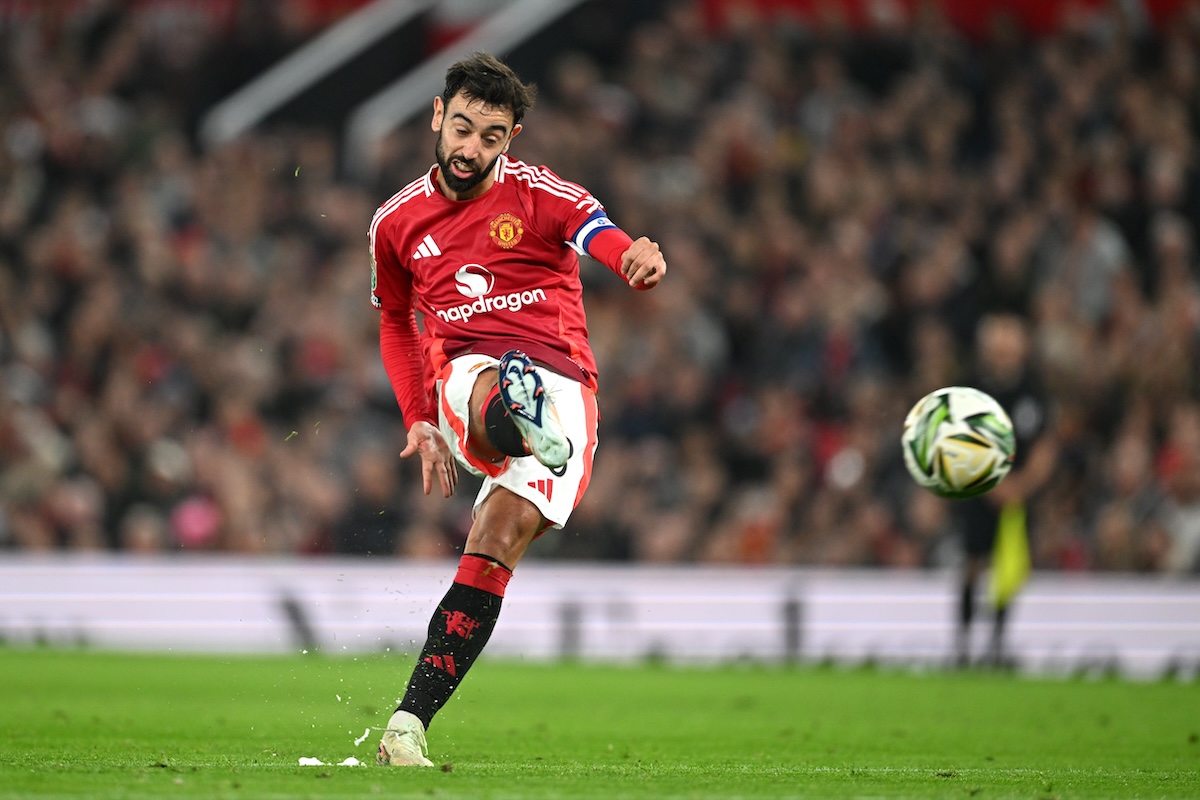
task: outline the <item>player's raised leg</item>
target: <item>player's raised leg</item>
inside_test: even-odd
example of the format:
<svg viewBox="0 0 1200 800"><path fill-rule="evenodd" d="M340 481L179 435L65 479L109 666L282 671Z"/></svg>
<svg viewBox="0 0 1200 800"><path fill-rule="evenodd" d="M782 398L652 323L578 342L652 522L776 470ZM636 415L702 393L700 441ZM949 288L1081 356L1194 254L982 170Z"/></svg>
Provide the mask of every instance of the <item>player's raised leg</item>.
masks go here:
<svg viewBox="0 0 1200 800"><path fill-rule="evenodd" d="M510 350L501 358L499 366L499 392L505 404L505 410L519 431L530 453L540 462L551 469L559 469L566 464L572 453L572 445L565 432L551 397L546 388L537 368L525 354L517 350Z"/></svg>

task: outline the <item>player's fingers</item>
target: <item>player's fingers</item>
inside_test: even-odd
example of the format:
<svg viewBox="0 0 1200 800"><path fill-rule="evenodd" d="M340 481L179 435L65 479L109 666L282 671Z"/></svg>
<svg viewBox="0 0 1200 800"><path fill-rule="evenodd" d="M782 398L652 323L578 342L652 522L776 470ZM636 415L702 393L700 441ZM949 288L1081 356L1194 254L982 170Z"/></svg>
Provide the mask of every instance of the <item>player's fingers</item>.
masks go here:
<svg viewBox="0 0 1200 800"><path fill-rule="evenodd" d="M448 498L453 495L457 481L457 476L454 462L443 462L438 465L438 473L442 491L444 497Z"/></svg>
<svg viewBox="0 0 1200 800"><path fill-rule="evenodd" d="M631 249L626 249L625 254L620 257L622 264L620 264L620 271L626 278L630 278L634 277L634 272L637 271L637 260L631 253Z"/></svg>
<svg viewBox="0 0 1200 800"><path fill-rule="evenodd" d="M422 468L423 490L425 495L430 495L432 488L433 475L435 466L432 462L427 461L423 461Z"/></svg>
<svg viewBox="0 0 1200 800"><path fill-rule="evenodd" d="M622 255L622 274L628 278L632 278L639 268L644 265L647 258L653 255L658 249L657 245L644 236L634 241L631 245Z"/></svg>
<svg viewBox="0 0 1200 800"><path fill-rule="evenodd" d="M412 443L408 443L404 449L400 453L400 457L403 459L408 458L415 454L418 451L416 445Z"/></svg>
<svg viewBox="0 0 1200 800"><path fill-rule="evenodd" d="M653 258L642 263L637 269L633 277L630 281L631 285L643 285L652 286L658 283L662 278L665 273L665 264L660 258Z"/></svg>

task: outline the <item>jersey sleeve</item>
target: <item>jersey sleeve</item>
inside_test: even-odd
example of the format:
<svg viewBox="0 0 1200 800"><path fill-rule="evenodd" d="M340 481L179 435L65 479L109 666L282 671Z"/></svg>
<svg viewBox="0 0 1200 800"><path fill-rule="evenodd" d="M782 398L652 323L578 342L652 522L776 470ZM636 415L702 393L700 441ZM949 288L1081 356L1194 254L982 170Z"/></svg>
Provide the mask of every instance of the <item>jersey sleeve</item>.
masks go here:
<svg viewBox="0 0 1200 800"><path fill-rule="evenodd" d="M596 211L603 213L602 204L582 186L562 179L546 167L522 165L520 169L523 178L528 180L533 197L535 221L538 230L546 239L577 247L575 237Z"/></svg>
<svg viewBox="0 0 1200 800"><path fill-rule="evenodd" d="M371 302L378 309L405 307L404 288L396 283L404 284L407 277L407 306L412 305L411 290L412 278L411 273L395 256L395 249L391 240L391 228L381 208L376 214L368 233L371 262Z"/></svg>
<svg viewBox="0 0 1200 800"><path fill-rule="evenodd" d="M615 273L625 279L621 272L622 263L621 258L624 253L632 244L632 238L608 219L606 212L601 208L593 213L578 230L572 240L572 244L579 250L587 253Z"/></svg>
<svg viewBox="0 0 1200 800"><path fill-rule="evenodd" d="M428 390L430 366L424 355L414 311L412 273L395 256L386 220L373 220L369 236L372 265L371 298L373 305L381 309L380 330L380 348L382 360L407 426L411 428L414 423L422 420L437 424L433 403Z"/></svg>
<svg viewBox="0 0 1200 800"><path fill-rule="evenodd" d="M407 314L395 310L385 309L381 312L380 329L380 348L382 360L404 418L405 425L410 429L416 421L425 421L438 425L433 403L428 391L430 366L423 353L414 313L411 307Z"/></svg>
<svg viewBox="0 0 1200 800"><path fill-rule="evenodd" d="M562 179L546 167L528 168L537 201L539 227L548 238L564 242L580 253L586 253L602 263L616 274L621 275L621 256L632 243L632 239L611 221L601 203L582 186Z"/></svg>

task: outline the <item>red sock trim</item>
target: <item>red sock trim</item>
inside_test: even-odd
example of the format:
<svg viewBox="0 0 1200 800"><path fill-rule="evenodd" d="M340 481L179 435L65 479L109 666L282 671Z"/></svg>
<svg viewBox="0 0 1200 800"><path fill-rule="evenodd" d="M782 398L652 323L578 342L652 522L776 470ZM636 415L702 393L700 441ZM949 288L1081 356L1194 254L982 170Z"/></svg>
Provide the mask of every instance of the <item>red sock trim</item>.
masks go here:
<svg viewBox="0 0 1200 800"><path fill-rule="evenodd" d="M502 597L504 596L506 587L513 573L508 569L492 559L471 555L463 555L461 559L454 581Z"/></svg>

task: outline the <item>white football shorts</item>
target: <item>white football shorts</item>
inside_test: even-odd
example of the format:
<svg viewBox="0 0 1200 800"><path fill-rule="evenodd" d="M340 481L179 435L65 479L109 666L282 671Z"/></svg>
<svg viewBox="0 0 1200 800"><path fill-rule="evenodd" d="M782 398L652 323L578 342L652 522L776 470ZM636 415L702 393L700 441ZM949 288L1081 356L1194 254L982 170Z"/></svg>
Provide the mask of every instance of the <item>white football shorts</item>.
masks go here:
<svg viewBox="0 0 1200 800"><path fill-rule="evenodd" d="M496 486L503 487L534 504L554 529L561 529L583 495L590 480L597 441L598 408L595 394L588 386L540 366L539 375L574 449L564 469L553 471L531 456L506 458L503 462L493 464L477 458L468 451L469 403L476 378L482 370L498 367L499 359L475 354L458 357L445 364L437 376L436 384L440 429L452 449L459 464L468 471L485 479L473 505L474 514Z"/></svg>

